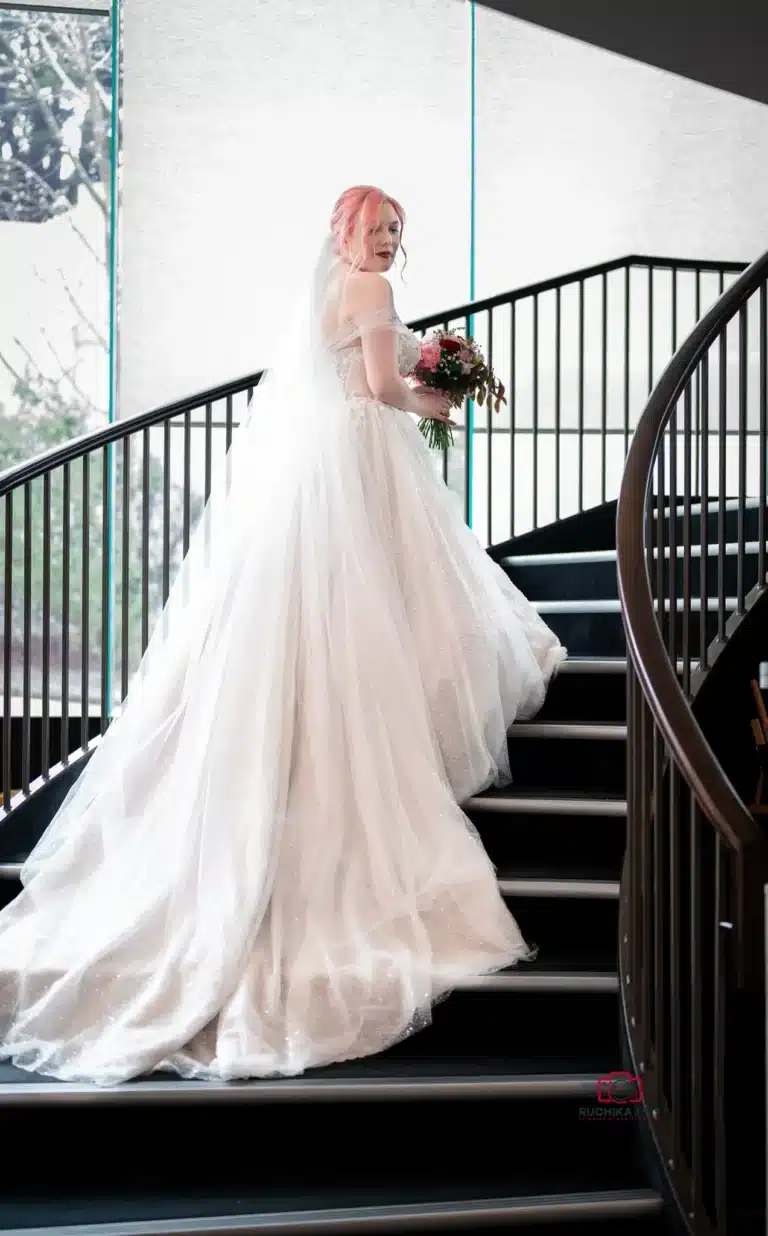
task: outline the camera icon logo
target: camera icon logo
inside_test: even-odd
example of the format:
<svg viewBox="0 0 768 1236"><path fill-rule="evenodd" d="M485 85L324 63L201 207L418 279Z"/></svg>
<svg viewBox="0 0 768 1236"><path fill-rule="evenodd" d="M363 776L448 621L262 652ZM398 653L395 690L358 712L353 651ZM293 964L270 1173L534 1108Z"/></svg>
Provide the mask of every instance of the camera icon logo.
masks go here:
<svg viewBox="0 0 768 1236"><path fill-rule="evenodd" d="M598 1080L597 1099L599 1103L608 1104L628 1104L642 1102L643 1096L643 1084L641 1078L624 1071L613 1071L606 1076Z"/></svg>

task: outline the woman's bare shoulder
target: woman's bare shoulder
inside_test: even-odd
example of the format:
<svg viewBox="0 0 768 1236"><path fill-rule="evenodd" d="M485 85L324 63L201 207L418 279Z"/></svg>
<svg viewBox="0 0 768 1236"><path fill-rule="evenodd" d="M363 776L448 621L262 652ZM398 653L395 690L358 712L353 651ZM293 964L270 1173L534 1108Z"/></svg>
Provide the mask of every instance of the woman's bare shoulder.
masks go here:
<svg viewBox="0 0 768 1236"><path fill-rule="evenodd" d="M392 290L387 280L380 273L359 271L350 274L346 280L342 300L343 315L353 319L361 313L382 310L392 310Z"/></svg>

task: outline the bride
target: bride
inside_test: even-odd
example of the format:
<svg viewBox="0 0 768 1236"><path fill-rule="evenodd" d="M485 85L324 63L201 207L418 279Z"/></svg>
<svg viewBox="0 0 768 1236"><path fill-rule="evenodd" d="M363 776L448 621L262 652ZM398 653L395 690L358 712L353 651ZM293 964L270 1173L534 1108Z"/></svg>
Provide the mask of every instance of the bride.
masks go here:
<svg viewBox="0 0 768 1236"><path fill-rule="evenodd" d="M493 867L460 804L482 789L511 781L506 741L512 721L536 712L565 649L466 526L457 498L446 488L412 416L450 418L444 397L404 381L419 357L419 341L397 318L385 276L400 248L404 215L400 205L376 188L354 187L340 197L312 279L284 331L281 352L243 419L124 704L22 869L23 892L0 914L0 1057L54 1078L112 1084L162 1068L186 1077L227 1079L297 1074L310 1067L376 1053L429 1023L431 1007L463 979L507 967L532 956L499 892Z"/></svg>

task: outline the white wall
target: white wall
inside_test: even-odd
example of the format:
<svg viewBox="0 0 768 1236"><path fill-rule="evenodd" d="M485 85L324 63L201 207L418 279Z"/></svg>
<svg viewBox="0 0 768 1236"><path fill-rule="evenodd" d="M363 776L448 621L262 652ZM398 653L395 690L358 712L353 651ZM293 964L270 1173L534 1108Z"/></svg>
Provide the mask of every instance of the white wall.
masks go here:
<svg viewBox="0 0 768 1236"><path fill-rule="evenodd" d="M628 254L750 262L768 248L768 110L765 106L674 75L478 6L476 47L477 235L476 286L479 298ZM518 532L533 524L533 456L530 434L519 434L514 478L510 477L508 450L495 451L490 542L508 536L512 490ZM634 426L648 396L647 277L638 270L631 280L630 423ZM623 276L610 277L608 291L607 424L624 424ZM601 290L596 282L586 291L585 424L599 426L602 413ZM562 426L576 426L579 411L576 296L563 296ZM654 325L654 381L663 369L672 351L670 275L657 272L658 299ZM532 374L530 313L520 313L518 324L518 425L531 424ZM555 517L553 436L539 441L537 506L539 523ZM560 484L560 515L578 510L577 436L564 439ZM583 442L585 506L602 500L601 442L597 435ZM477 443L475 477L475 527L486 539L487 473L484 440ZM681 342L695 321L693 276L684 275L679 284L677 340ZM607 439L606 492L609 499L617 495L624 459L623 435ZM554 399L553 362L539 374L539 424L553 424ZM729 425L736 424L737 340L734 330L729 340ZM541 355L554 357L553 304L543 302L540 327ZM718 295L717 278L702 280L702 313ZM498 358L506 375L510 368L502 331ZM749 417L754 426L757 416L756 385L753 381ZM757 357L756 321L750 320L751 356Z"/></svg>
<svg viewBox="0 0 768 1236"><path fill-rule="evenodd" d="M393 276L398 307L405 319L460 304L469 291L470 8L465 0L343 0L221 0L214 8L196 0L131 0L126 6L119 390L123 416L258 369L269 360L270 326L324 229L333 199L350 183L375 182L401 199L408 213L406 286ZM481 297L628 253L750 261L768 246L768 113L763 106L476 6L476 294ZM509 475L509 452L500 450L495 473L491 541L507 536L512 483L518 531L531 524L533 495L530 438L519 449L514 478ZM613 283L609 290L608 424L623 423L623 294ZM648 392L645 282L632 282L633 358L630 387L633 424ZM563 331L570 339L563 375L563 424L576 422L575 305L563 297ZM600 338L588 327L585 421L595 424L600 413ZM539 520L554 517L553 459L549 442L539 452ZM475 474L476 529L486 538L487 472L483 441L477 439ZM586 505L600 500L602 488L596 438L585 446ZM606 493L615 497L623 462L623 438L609 441ZM570 457L561 474L560 514L577 508L576 472ZM655 377L668 359L670 328L662 307L656 318ZM552 373L545 368L539 380L540 418L553 421ZM679 338L693 325L691 283L681 286ZM519 414L524 416L532 381L518 358ZM517 335L521 358L530 356L530 326L522 314ZM510 356L497 334L495 355L503 377L509 378ZM461 451L456 451L450 482L461 489ZM716 296L716 281L704 281L702 309Z"/></svg>
<svg viewBox="0 0 768 1236"><path fill-rule="evenodd" d="M630 252L679 257L752 260L768 246L768 111L767 107L477 6L477 295L482 296Z"/></svg>
<svg viewBox="0 0 768 1236"><path fill-rule="evenodd" d="M401 201L409 216L404 238L409 255L405 289L396 275L392 276L399 309L406 318L466 298L468 293L469 141L469 16L464 0L313 0L285 5L274 0L217 0L215 7L196 0L129 0L124 17L124 160L122 206L120 414L125 416L260 368L269 358L268 333L294 273L320 241L336 196L352 183L377 183Z"/></svg>

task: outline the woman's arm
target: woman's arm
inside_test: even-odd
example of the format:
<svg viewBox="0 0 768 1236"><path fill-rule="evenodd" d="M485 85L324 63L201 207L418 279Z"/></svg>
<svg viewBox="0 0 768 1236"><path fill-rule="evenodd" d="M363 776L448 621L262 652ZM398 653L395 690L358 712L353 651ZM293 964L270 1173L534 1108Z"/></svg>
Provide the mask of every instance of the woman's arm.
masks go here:
<svg viewBox="0 0 768 1236"><path fill-rule="evenodd" d="M393 326L394 314L390 284L379 273L357 272L347 279L343 305L344 314L360 327L363 358L367 383L375 399L420 416L435 414L427 410L426 392L419 392L412 389L398 372L397 337ZM434 392L429 393L434 403Z"/></svg>

